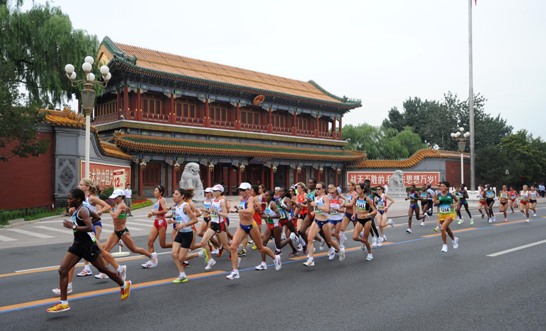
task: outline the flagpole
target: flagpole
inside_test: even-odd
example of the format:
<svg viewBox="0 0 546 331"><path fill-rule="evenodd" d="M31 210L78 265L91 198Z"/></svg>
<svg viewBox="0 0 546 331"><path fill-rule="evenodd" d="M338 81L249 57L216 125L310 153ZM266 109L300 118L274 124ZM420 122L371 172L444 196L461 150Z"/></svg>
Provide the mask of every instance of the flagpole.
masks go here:
<svg viewBox="0 0 546 331"><path fill-rule="evenodd" d="M470 142L470 182L470 190L476 190L475 179L475 138L474 115L474 103L473 80L473 57L472 34L472 4L473 0L468 0L468 32L469 54L469 120Z"/></svg>

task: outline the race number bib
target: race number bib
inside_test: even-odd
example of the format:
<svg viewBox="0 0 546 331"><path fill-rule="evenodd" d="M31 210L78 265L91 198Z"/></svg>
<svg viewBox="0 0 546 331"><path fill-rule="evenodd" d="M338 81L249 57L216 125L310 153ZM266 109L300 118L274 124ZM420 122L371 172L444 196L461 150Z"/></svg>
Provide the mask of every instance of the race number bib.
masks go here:
<svg viewBox="0 0 546 331"><path fill-rule="evenodd" d="M442 213L450 213L451 211L451 206L447 204L441 204L439 207L439 212Z"/></svg>

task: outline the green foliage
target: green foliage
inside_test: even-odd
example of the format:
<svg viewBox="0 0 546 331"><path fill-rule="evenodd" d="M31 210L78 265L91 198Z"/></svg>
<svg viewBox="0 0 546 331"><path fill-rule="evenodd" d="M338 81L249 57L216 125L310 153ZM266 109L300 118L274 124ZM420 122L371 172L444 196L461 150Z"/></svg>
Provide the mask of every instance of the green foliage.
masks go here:
<svg viewBox="0 0 546 331"><path fill-rule="evenodd" d="M108 188L102 191L99 195L100 199L106 201L112 194L114 190L113 186Z"/></svg>
<svg viewBox="0 0 546 331"><path fill-rule="evenodd" d="M68 63L81 63L85 56L96 53L98 46L97 38L82 31L73 29L69 17L61 12L59 8L47 5L35 5L28 11L21 11L20 6L23 1L15 1L15 7L10 7L10 1L2 0L0 4L0 148L9 147L0 154L0 160L5 161L14 156L22 157L39 155L47 149L48 142L37 140L37 127L43 118L37 111L39 107L50 108L61 103L62 97L70 97L74 91L64 73L64 66ZM22 86L24 93L18 91Z"/></svg>
<svg viewBox="0 0 546 331"><path fill-rule="evenodd" d="M0 211L0 222L6 222L10 220L22 218L26 220L32 220L52 216L59 215L64 212L64 208L55 208L52 212L51 207L46 207L29 208L14 210Z"/></svg>
<svg viewBox="0 0 546 331"><path fill-rule="evenodd" d="M153 205L154 203L153 201L149 200L142 200L137 202L133 202L131 208L133 210L134 210L142 208Z"/></svg>

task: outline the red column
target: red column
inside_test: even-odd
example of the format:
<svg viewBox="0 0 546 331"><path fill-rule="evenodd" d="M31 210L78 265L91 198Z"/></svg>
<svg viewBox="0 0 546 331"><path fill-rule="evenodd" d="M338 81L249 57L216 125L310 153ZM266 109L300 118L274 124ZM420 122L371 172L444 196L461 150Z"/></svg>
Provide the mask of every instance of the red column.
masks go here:
<svg viewBox="0 0 546 331"><path fill-rule="evenodd" d="M141 119L142 121L142 113L141 98L141 94L140 89L137 89L137 101L135 113L136 120L140 121Z"/></svg>
<svg viewBox="0 0 546 331"><path fill-rule="evenodd" d="M170 191L174 191L177 187L178 189L177 178L177 173L175 167L173 166L175 165L171 166L172 172L172 190Z"/></svg>
<svg viewBox="0 0 546 331"><path fill-rule="evenodd" d="M296 111L294 111L293 118L293 122L292 133L293 135L297 135L297 120L296 115L297 117Z"/></svg>
<svg viewBox="0 0 546 331"><path fill-rule="evenodd" d="M342 117L340 117L339 120L339 131L338 138L339 140L343 139L342 136Z"/></svg>
<svg viewBox="0 0 546 331"><path fill-rule="evenodd" d="M124 89L124 108L123 110L125 119L129 119L130 108L129 101L129 93L128 86L125 86Z"/></svg>
<svg viewBox="0 0 546 331"><path fill-rule="evenodd" d="M138 166L138 177L139 175L138 184L138 193L140 197L143 197L143 170L140 164Z"/></svg>
<svg viewBox="0 0 546 331"><path fill-rule="evenodd" d="M122 114L123 114L123 110L121 96L121 94L118 90L116 98L117 108L117 118L119 119Z"/></svg>
<svg viewBox="0 0 546 331"><path fill-rule="evenodd" d="M208 99L205 99L205 113L204 126L206 127L210 127L210 110L209 103Z"/></svg>
<svg viewBox="0 0 546 331"><path fill-rule="evenodd" d="M207 187L212 187L212 177L211 179L212 172L210 168L208 166L207 168Z"/></svg>
<svg viewBox="0 0 546 331"><path fill-rule="evenodd" d="M269 108L268 115L268 122L267 131L268 133L272 133L272 108Z"/></svg>
<svg viewBox="0 0 546 331"><path fill-rule="evenodd" d="M261 167L261 185L262 183L265 187L265 167L263 164Z"/></svg>
<svg viewBox="0 0 546 331"><path fill-rule="evenodd" d="M236 105L236 121L235 126L236 124L236 130L241 130L241 112L240 105L238 102Z"/></svg>
<svg viewBox="0 0 546 331"><path fill-rule="evenodd" d="M314 132L315 137L318 137L319 135L319 120L318 113L315 118L315 134Z"/></svg>
<svg viewBox="0 0 546 331"><path fill-rule="evenodd" d="M294 179L295 184L299 182L299 174L297 168L293 171L295 171L294 176L294 177L295 181Z"/></svg>
<svg viewBox="0 0 546 331"><path fill-rule="evenodd" d="M242 181L242 176L241 165L239 165L238 170L238 174L237 185L239 185L243 180Z"/></svg>
<svg viewBox="0 0 546 331"><path fill-rule="evenodd" d="M269 188L265 188L268 189L273 190L275 186L274 181L274 175L273 166L269 169L270 173L270 183Z"/></svg>
<svg viewBox="0 0 546 331"><path fill-rule="evenodd" d="M290 185L290 177L289 179L290 172L289 174L290 170L290 166L287 166L285 169L285 188L287 188L288 189Z"/></svg>
<svg viewBox="0 0 546 331"><path fill-rule="evenodd" d="M333 120L332 131L332 135L333 139L337 139L336 124L336 120L335 116Z"/></svg>
<svg viewBox="0 0 546 331"><path fill-rule="evenodd" d="M175 124L176 116L174 98L174 94L171 94L170 99L170 105L169 116L169 120L170 124Z"/></svg>

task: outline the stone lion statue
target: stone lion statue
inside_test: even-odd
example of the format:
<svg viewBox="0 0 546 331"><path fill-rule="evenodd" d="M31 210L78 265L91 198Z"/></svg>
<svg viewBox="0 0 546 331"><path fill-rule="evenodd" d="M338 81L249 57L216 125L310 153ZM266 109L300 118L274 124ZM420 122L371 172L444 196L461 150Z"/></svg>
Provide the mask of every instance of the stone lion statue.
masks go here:
<svg viewBox="0 0 546 331"><path fill-rule="evenodd" d="M392 188L405 187L403 180L403 171L399 170L395 170L392 175L389 179L388 182L389 188Z"/></svg>
<svg viewBox="0 0 546 331"><path fill-rule="evenodd" d="M204 189L201 180L199 172L200 168L198 163L193 162L188 162L185 166L181 176L181 181L180 179L179 186L184 189L194 188L194 196L193 200L200 201L204 200Z"/></svg>

